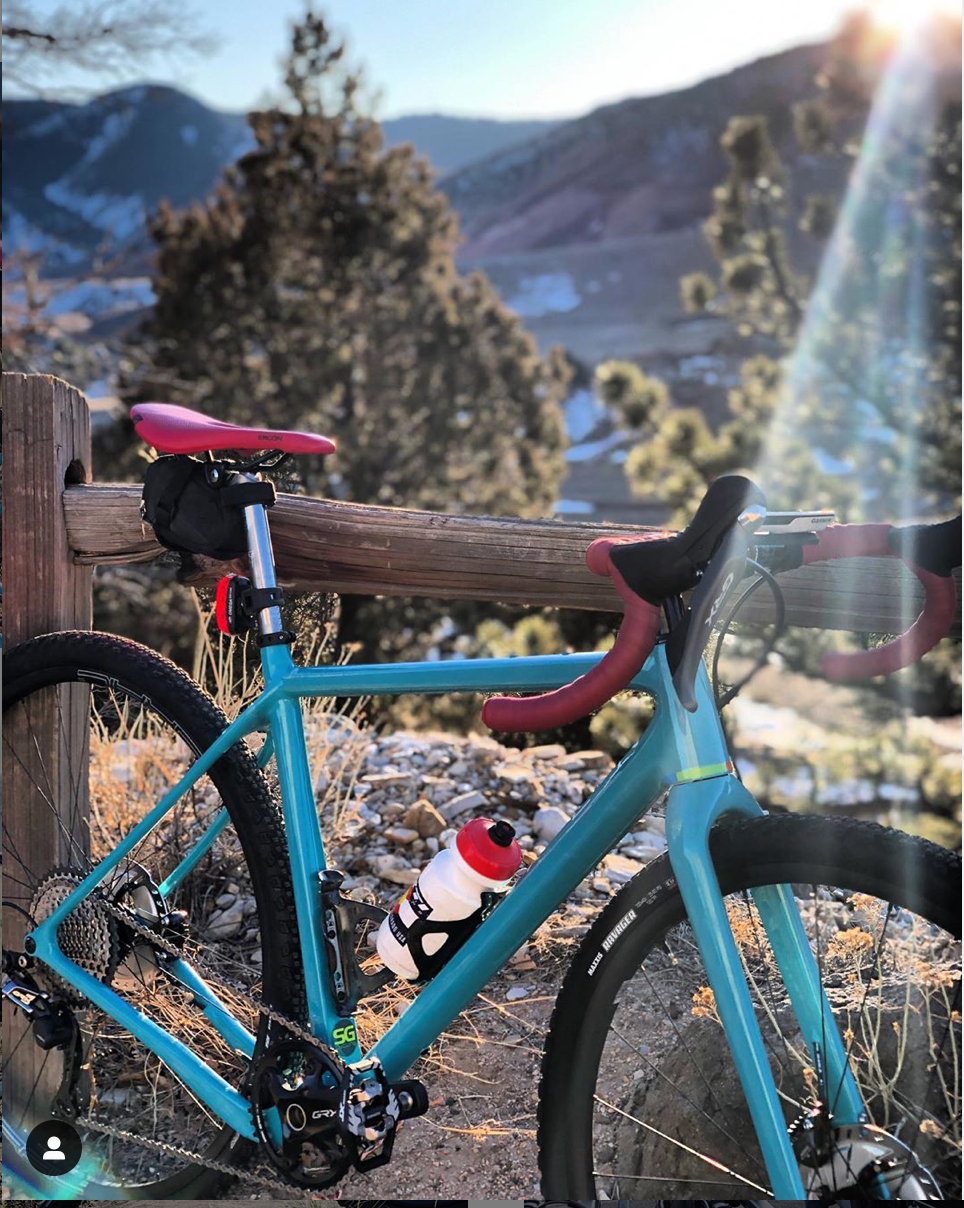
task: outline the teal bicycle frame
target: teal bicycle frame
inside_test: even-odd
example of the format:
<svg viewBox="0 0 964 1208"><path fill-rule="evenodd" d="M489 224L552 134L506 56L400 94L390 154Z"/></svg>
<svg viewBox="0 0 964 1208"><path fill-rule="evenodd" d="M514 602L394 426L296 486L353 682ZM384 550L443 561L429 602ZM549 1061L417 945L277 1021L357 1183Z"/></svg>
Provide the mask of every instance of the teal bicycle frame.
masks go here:
<svg viewBox="0 0 964 1208"><path fill-rule="evenodd" d="M687 713L678 702L661 642L630 686L656 699L652 724L513 889L367 1054L358 1049L352 1020L339 1014L334 1002L321 927L319 878L327 862L313 792L300 701L307 698L504 691L538 692L561 687L590 669L603 656L590 654L379 665L296 667L285 644L261 647L265 688L154 808L28 938L37 956L160 1058L213 1113L243 1136L254 1139L249 1102L192 1049L64 955L57 943L58 923L121 863L221 755L248 735L265 732L261 763L275 758L286 826L311 1030L348 1062L376 1058L390 1081L398 1079L655 801L666 796L668 852L749 1107L775 1198L799 1200L806 1197L709 851L710 828L724 815L762 816L763 810L735 775L705 669L699 669L696 713ZM841 1086L834 1109L835 1125L858 1124L864 1117L863 1105L791 891L785 885L751 891L810 1054L819 1046L828 1086ZM186 960L178 960L171 969L221 1035L240 1053L251 1056L256 1042ZM272 585L274 574L262 508L247 508L256 585ZM168 894L209 848L228 820L225 810L160 889ZM281 622L277 609L264 610L261 631Z"/></svg>

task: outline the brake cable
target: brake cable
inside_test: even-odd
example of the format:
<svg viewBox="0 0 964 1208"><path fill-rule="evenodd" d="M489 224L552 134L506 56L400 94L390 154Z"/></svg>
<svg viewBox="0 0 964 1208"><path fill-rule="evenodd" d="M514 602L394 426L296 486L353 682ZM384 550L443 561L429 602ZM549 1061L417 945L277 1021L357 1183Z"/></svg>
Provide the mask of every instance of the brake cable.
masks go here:
<svg viewBox="0 0 964 1208"><path fill-rule="evenodd" d="M786 611L784 595L773 574L758 562L748 557L747 564L757 571L758 576L742 594L729 612L720 630L712 660L712 689L718 711L726 707L738 694L763 666L786 627ZM743 678L720 695L719 661L724 641L740 609L764 582L768 585L773 596L776 612L773 631L768 642L750 670Z"/></svg>

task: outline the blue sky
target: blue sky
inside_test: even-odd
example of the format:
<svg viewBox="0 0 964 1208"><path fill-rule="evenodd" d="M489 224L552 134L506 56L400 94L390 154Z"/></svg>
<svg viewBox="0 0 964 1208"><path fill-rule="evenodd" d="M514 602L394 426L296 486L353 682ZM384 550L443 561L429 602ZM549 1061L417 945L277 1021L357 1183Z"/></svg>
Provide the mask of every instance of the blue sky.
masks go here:
<svg viewBox="0 0 964 1208"><path fill-rule="evenodd" d="M776 50L829 36L857 0L464 0L331 0L319 5L335 29L347 37L352 60L366 66L369 81L381 91L380 117L431 111L503 117L557 117L582 113L602 103L684 86ZM149 78L174 83L220 109L244 110L263 98L278 82L278 62L284 50L291 19L303 11L303 0L187 0L202 24L220 40L216 52L197 62L153 66ZM118 81L84 81L85 86L110 87ZM58 0L37 0L39 8L52 8Z"/></svg>

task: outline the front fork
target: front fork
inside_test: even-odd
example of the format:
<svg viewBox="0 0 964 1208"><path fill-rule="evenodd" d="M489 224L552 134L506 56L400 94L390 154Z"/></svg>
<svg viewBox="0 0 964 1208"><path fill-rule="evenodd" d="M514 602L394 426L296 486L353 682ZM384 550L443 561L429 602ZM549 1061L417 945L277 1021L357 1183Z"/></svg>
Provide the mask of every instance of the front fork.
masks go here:
<svg viewBox="0 0 964 1208"><path fill-rule="evenodd" d="M676 786L671 790L666 812L668 853L749 1109L776 1199L805 1200L805 1192L752 1003L739 952L731 930L709 848L710 831L715 822L726 813L760 818L765 812L735 776L723 775ZM804 1039L815 1062L818 1048L833 1102L827 1105L837 1125L856 1124L864 1119L864 1109L793 894L787 885L755 887L751 892Z"/></svg>

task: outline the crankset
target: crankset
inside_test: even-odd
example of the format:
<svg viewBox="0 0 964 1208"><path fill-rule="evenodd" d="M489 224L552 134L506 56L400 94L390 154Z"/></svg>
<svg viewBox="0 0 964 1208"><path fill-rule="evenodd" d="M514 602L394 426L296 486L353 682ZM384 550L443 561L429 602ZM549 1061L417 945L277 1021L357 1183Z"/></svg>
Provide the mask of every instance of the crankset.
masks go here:
<svg viewBox="0 0 964 1208"><path fill-rule="evenodd" d="M290 1183L306 1189L321 1189L338 1182L351 1167L365 1171L389 1162L398 1125L404 1119L423 1114L429 1105L423 1084L413 1080L390 1084L375 1060L346 1067L326 1050L297 1041L284 1041L271 1047L258 1063L252 1081L253 1121L265 1155Z"/></svg>
<svg viewBox="0 0 964 1208"><path fill-rule="evenodd" d="M248 1083L252 1104L252 1116L262 1155L282 1177L250 1171L248 1178L276 1190L293 1185L311 1190L333 1185L352 1167L363 1172L389 1162L399 1123L428 1111L428 1096L422 1083L412 1080L389 1083L376 1059L347 1066L302 1025L250 995L248 987L222 978L220 983L296 1039L270 1045L256 1065ZM70 958L106 983L116 982L121 990L127 978L160 969L183 954L186 933L181 912L168 912L152 879L135 864L102 891L87 896L58 927L58 943ZM4 954L3 997L34 1020L38 1044L66 1049L63 1081L52 1105L57 1116L72 1120L77 1127L230 1175L238 1168L168 1142L142 1136L83 1112L89 1109L90 1095L81 1060L80 1030L71 1007L86 1008L87 1001L59 978L46 968L41 974L52 983L52 991L41 990L31 975L35 962L31 953ZM343 985L350 995L371 992L369 978L344 959L353 931L361 921L377 921L374 911L338 911L342 903L330 892L332 939L340 942L341 970L351 970ZM33 917L46 918L83 879L78 869L57 869L40 887L33 903Z"/></svg>

